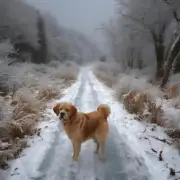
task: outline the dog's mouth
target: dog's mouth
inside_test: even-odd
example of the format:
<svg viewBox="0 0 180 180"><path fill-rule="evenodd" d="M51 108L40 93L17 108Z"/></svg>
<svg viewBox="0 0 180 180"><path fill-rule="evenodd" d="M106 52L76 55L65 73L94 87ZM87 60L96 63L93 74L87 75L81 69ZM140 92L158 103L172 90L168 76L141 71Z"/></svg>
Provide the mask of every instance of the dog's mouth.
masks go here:
<svg viewBox="0 0 180 180"><path fill-rule="evenodd" d="M59 119L63 121L67 121L67 118L66 113L62 112L59 114Z"/></svg>
<svg viewBox="0 0 180 180"><path fill-rule="evenodd" d="M68 120L65 118L59 117L60 120L64 122Z"/></svg>

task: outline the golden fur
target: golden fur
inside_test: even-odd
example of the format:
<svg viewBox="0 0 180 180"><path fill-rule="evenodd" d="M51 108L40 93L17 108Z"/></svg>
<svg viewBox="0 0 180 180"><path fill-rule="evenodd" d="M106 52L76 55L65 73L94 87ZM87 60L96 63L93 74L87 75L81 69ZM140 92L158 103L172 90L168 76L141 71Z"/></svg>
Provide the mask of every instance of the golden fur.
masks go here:
<svg viewBox="0 0 180 180"><path fill-rule="evenodd" d="M58 117L59 115L59 119L61 120L68 137L71 141L73 145L74 154L73 155L73 161L77 161L78 159L81 148L81 143L82 143L90 139L93 139L97 146L95 152L99 154L99 158L104 161L104 150L109 128L107 118L111 112L110 108L107 104L102 104L98 106L96 111L85 113L81 112L77 112L77 110L75 106L71 103L67 102L63 102L61 103L57 103L53 108L53 110Z"/></svg>

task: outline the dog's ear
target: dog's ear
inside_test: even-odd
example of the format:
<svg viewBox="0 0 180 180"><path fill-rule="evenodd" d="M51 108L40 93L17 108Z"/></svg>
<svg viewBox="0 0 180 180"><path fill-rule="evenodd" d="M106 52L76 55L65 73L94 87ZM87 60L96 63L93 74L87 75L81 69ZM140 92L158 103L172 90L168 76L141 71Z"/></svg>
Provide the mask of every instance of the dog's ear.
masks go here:
<svg viewBox="0 0 180 180"><path fill-rule="evenodd" d="M59 114L59 110L60 104L58 104L60 103L56 104L53 108L54 113L58 116Z"/></svg>
<svg viewBox="0 0 180 180"><path fill-rule="evenodd" d="M76 115L77 112L77 108L73 105L71 105L71 118Z"/></svg>

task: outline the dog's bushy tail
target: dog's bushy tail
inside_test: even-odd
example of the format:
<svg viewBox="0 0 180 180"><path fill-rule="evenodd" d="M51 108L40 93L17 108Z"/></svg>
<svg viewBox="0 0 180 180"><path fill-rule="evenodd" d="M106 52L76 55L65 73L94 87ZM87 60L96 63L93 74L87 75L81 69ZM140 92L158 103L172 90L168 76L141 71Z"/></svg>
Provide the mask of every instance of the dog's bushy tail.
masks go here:
<svg viewBox="0 0 180 180"><path fill-rule="evenodd" d="M101 112L104 116L105 118L106 120L107 118L110 114L111 113L111 109L110 109L109 105L105 104L101 104L97 107L97 111Z"/></svg>

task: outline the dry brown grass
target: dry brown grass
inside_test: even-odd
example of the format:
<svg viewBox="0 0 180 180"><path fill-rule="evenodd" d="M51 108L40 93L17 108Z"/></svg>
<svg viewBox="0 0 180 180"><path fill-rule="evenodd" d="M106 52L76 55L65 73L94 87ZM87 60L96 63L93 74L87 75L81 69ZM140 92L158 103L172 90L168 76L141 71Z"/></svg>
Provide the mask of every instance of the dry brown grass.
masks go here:
<svg viewBox="0 0 180 180"><path fill-rule="evenodd" d="M125 94L122 96L123 102L125 106L125 107L128 111L129 112L131 113L143 115L143 114L147 107L147 104L151 101L148 99L148 95L145 93L140 93L131 91L126 94Z"/></svg>
<svg viewBox="0 0 180 180"><path fill-rule="evenodd" d="M35 114L29 114L25 116L24 116L21 118L17 120L10 123L9 125L10 135L13 139L18 138L16 137L22 138L26 135L33 135L33 131L36 124L36 121L37 123L39 117Z"/></svg>
<svg viewBox="0 0 180 180"><path fill-rule="evenodd" d="M173 84L175 85L169 85L166 90L167 98L169 99L176 98L178 96L179 92L178 91L178 86L179 88L178 84Z"/></svg>
<svg viewBox="0 0 180 180"><path fill-rule="evenodd" d="M11 154L16 154L18 155L23 148L22 146L19 146L19 138L23 138L27 135L33 135L35 126L39 119L43 109L45 106L39 101L32 96L32 93L29 93L27 89L22 89L13 94L10 104L12 105L12 110L11 114L6 121L1 121L0 124L0 140L1 142L5 142L12 145L8 148L6 149L1 151L0 156L0 164L2 168L8 167L6 161L10 155ZM2 147L2 143L0 143L0 150Z"/></svg>
<svg viewBox="0 0 180 180"><path fill-rule="evenodd" d="M35 128L46 105L45 101L51 100L53 98L58 97L56 96L60 94L54 88L50 88L40 89L38 94L35 98L26 88L23 88L13 94L11 102L9 103L12 107L13 110L12 110L11 114L6 121L1 121L0 124L0 167L5 168L7 167L7 162L6 162L10 157L14 158L18 156L25 146L23 146L19 144L19 140L23 139L28 135L32 136L35 132L36 134ZM3 144L4 142L10 144L7 149L2 150Z"/></svg>
<svg viewBox="0 0 180 180"><path fill-rule="evenodd" d="M128 93L124 93L122 96L122 101L126 110L130 113L135 114L137 115L137 119L140 120L144 120L145 118L148 122L157 124L161 126L163 126L164 125L162 117L163 117L163 114L162 105L158 105L149 97L147 93L141 93L130 91Z"/></svg>
<svg viewBox="0 0 180 180"><path fill-rule="evenodd" d="M150 113L149 116L149 122L155 124L156 124L160 126L165 127L165 121L163 117L163 112L162 105L158 105L154 102L156 101L149 101L147 105L148 111Z"/></svg>
<svg viewBox="0 0 180 180"><path fill-rule="evenodd" d="M17 158L18 158L23 149L27 147L28 145L26 140L24 139L18 139L13 142L5 143L1 141L0 144L0 167L4 169L7 169L8 167L7 161L10 160Z"/></svg>
<svg viewBox="0 0 180 180"><path fill-rule="evenodd" d="M39 88L39 90L36 98L39 100L50 100L57 97L61 97L60 89L59 91L58 89L55 85L53 86L49 86L45 87L45 86Z"/></svg>
<svg viewBox="0 0 180 180"><path fill-rule="evenodd" d="M95 64L93 71L97 78L101 81L107 86L111 88L115 85L117 84L118 80L118 76L120 72L120 69L119 64L115 63L116 62L111 63L107 62L109 63L98 62L100 63Z"/></svg>
<svg viewBox="0 0 180 180"><path fill-rule="evenodd" d="M113 76L110 75L104 72L95 71L94 73L98 79L99 79L107 86L111 88L116 84L117 84L117 77Z"/></svg>
<svg viewBox="0 0 180 180"><path fill-rule="evenodd" d="M131 113L135 113L136 112L134 106L134 98L137 93L138 92L133 92L131 91L127 93L123 93L122 96L122 101L127 111Z"/></svg>
<svg viewBox="0 0 180 180"><path fill-rule="evenodd" d="M0 167L5 168L7 167L7 160L18 157L19 154L25 146L27 136L32 135L36 133L38 136L38 132L36 132L36 126L40 119L49 100L51 100L62 96L62 88L67 87L72 84L77 77L79 69L77 65L72 64L61 64L56 62L56 66L37 65L29 63L23 63L17 64L13 66L9 66L5 63L1 64L1 69L3 73L0 74L0 87L3 87L2 92L0 91ZM23 144L21 143L22 139L24 142Z"/></svg>
<svg viewBox="0 0 180 180"><path fill-rule="evenodd" d="M54 73L53 76L57 79L63 79L67 81L75 80L77 79L77 75L79 70L79 67L77 65L73 64L72 65L70 64L63 64L59 66L58 66L57 70L56 68Z"/></svg>
<svg viewBox="0 0 180 180"><path fill-rule="evenodd" d="M102 81L106 85L114 88L116 93L116 97L123 103L125 108L129 113L137 115L136 116L137 120L151 122L149 123L154 123L164 127L166 126L166 121L163 115L164 115L163 109L162 105L157 103L157 99L162 99L164 95L164 91L163 93L158 87L156 87L148 81L148 76L143 76L143 74L139 71L132 71L121 73L120 69L116 71L117 65L114 67L108 65L108 64L103 63L96 65L94 72L98 79ZM170 88L169 97L175 97L177 93L177 88L173 86L173 87Z"/></svg>
<svg viewBox="0 0 180 180"><path fill-rule="evenodd" d="M9 137L12 139L19 137L24 137L22 136L31 134L31 131L35 124L39 118L42 111L45 107L42 102L37 100L33 95L29 93L27 89L22 89L22 91L20 90L15 93L12 97L11 105L13 105L13 109L11 115L10 117L9 115L9 120L4 123L2 123L2 128L5 126L7 126Z"/></svg>

